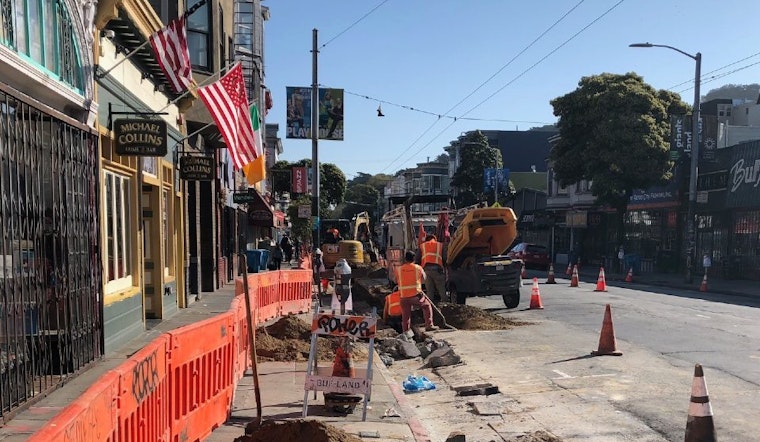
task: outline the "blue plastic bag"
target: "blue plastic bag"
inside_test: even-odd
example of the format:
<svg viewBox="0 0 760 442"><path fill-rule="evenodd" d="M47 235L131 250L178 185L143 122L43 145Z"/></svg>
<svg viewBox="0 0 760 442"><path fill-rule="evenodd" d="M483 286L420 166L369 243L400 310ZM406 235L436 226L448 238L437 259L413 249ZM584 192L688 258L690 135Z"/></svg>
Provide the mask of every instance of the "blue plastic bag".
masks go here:
<svg viewBox="0 0 760 442"><path fill-rule="evenodd" d="M419 376L409 375L402 383L403 391L410 392L417 392L421 391L432 390L436 388L435 384L433 383L424 376Z"/></svg>

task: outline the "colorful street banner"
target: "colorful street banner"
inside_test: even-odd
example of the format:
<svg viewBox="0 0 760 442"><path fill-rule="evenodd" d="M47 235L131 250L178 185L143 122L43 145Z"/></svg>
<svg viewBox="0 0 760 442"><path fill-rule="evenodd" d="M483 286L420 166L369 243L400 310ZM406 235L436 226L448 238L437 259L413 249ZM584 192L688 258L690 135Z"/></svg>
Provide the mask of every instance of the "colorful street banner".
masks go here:
<svg viewBox="0 0 760 442"><path fill-rule="evenodd" d="M509 188L509 184L510 170L506 168L501 169L487 168L484 171L484 179L483 183L484 193L489 194L494 192L494 185L498 183L498 189L502 192L507 192Z"/></svg>
<svg viewBox="0 0 760 442"><path fill-rule="evenodd" d="M318 138L325 140L344 140L343 108L344 98L344 89L319 88L319 131ZM311 87L286 87L287 105L287 115L286 138L303 139L311 139Z"/></svg>
<svg viewBox="0 0 760 442"><path fill-rule="evenodd" d="M303 194L307 193L308 179L308 173L306 167L292 167L292 179L291 188L293 193L298 194Z"/></svg>

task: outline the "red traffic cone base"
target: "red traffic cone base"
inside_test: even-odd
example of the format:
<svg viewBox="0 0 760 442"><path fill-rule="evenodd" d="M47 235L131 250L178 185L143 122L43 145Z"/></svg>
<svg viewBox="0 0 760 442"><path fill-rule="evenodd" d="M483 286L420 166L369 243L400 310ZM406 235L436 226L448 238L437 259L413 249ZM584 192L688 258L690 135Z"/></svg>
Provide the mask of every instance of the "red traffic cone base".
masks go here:
<svg viewBox="0 0 760 442"><path fill-rule="evenodd" d="M623 354L616 349L616 340L612 320L610 304L607 304L598 346L597 350L590 353L594 356L601 356L605 355L620 356Z"/></svg>
<svg viewBox="0 0 760 442"><path fill-rule="evenodd" d="M577 287L579 286L579 282L577 265L576 264L573 268L571 280L570 287Z"/></svg>
<svg viewBox="0 0 760 442"><path fill-rule="evenodd" d="M550 263L550 265L548 271L548 275L546 283L549 284L556 284L554 270L553 263Z"/></svg>
<svg viewBox="0 0 760 442"><path fill-rule="evenodd" d="M629 270L627 275L625 279L625 282L632 282L633 280L633 271L632 266Z"/></svg>
<svg viewBox="0 0 760 442"><path fill-rule="evenodd" d="M541 301L539 287L537 278L533 277L533 285L531 291L530 305L529 309L544 309Z"/></svg>
<svg viewBox="0 0 760 442"><path fill-rule="evenodd" d="M566 269L565 273L567 276L571 276L572 274L572 267L571 263L568 263L568 265Z"/></svg>
<svg viewBox="0 0 760 442"><path fill-rule="evenodd" d="M700 291L702 292L706 292L708 291L707 282L707 274L705 273L700 287Z"/></svg>
<svg viewBox="0 0 760 442"><path fill-rule="evenodd" d="M692 387L685 434L685 442L717 442L717 437L713 419L713 415L712 408L709 401L709 397L702 367L700 364L696 364Z"/></svg>
<svg viewBox="0 0 760 442"><path fill-rule="evenodd" d="M606 292L607 290L604 269L603 267L600 267L600 272L598 278L596 287L594 291L599 292Z"/></svg>

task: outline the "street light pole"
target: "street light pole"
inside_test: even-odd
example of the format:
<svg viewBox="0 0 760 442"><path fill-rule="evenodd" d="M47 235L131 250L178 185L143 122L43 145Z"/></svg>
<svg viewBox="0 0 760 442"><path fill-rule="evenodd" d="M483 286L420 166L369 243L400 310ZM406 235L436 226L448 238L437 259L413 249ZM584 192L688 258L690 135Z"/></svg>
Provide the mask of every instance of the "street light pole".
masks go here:
<svg viewBox="0 0 760 442"><path fill-rule="evenodd" d="M652 44L647 42L630 44L629 47L640 47L644 48L657 47L667 48L673 50L693 59L696 63L695 72L692 133L689 190L689 194L687 214L687 231L686 270L685 279L687 283L692 283L694 270L696 241L696 225L695 227L697 183L698 177L700 132L700 88L701 66L701 53L697 52L695 56L671 46L665 45Z"/></svg>

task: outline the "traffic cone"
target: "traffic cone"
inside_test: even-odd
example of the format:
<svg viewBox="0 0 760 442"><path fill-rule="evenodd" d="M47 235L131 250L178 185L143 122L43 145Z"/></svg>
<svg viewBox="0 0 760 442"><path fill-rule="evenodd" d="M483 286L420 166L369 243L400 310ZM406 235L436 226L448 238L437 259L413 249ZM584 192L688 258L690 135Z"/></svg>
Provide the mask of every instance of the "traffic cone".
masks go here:
<svg viewBox="0 0 760 442"><path fill-rule="evenodd" d="M527 277L526 266L524 262L522 265L521 277L522 279L526 279L528 276Z"/></svg>
<svg viewBox="0 0 760 442"><path fill-rule="evenodd" d="M629 268L629 271L625 279L625 282L633 282L633 272L632 268L633 267Z"/></svg>
<svg viewBox="0 0 760 442"><path fill-rule="evenodd" d="M717 438L716 432L713 420L713 414L701 364L696 364L692 386L685 435L685 442L715 442Z"/></svg>
<svg viewBox="0 0 760 442"><path fill-rule="evenodd" d="M707 273L705 272L700 288L700 292L707 292L708 289L707 284Z"/></svg>
<svg viewBox="0 0 760 442"><path fill-rule="evenodd" d="M604 269L603 267L600 267L600 272L598 278L596 287L594 291L599 292L606 292L607 290Z"/></svg>
<svg viewBox="0 0 760 442"><path fill-rule="evenodd" d="M333 366L332 376L339 377L355 377L355 371L353 359L350 353L344 349L342 345L339 345L336 350Z"/></svg>
<svg viewBox="0 0 760 442"><path fill-rule="evenodd" d="M571 280L570 287L577 287L579 286L579 282L577 266L574 266L573 268Z"/></svg>
<svg viewBox="0 0 760 442"><path fill-rule="evenodd" d="M568 265L565 272L566 276L570 276L572 273L572 266L570 262L568 262Z"/></svg>
<svg viewBox="0 0 760 442"><path fill-rule="evenodd" d="M538 282L536 276L533 279L533 285L531 291L530 305L529 309L544 309L544 308L541 302L539 287Z"/></svg>
<svg viewBox="0 0 760 442"><path fill-rule="evenodd" d="M611 308L610 304L607 304L598 346L598 350L590 352L594 356L610 355L617 356L622 355L622 352L617 351L616 344L611 314Z"/></svg>
<svg viewBox="0 0 760 442"><path fill-rule="evenodd" d="M556 284L555 278L554 271L553 263L550 263L547 280L546 283L549 284Z"/></svg>

